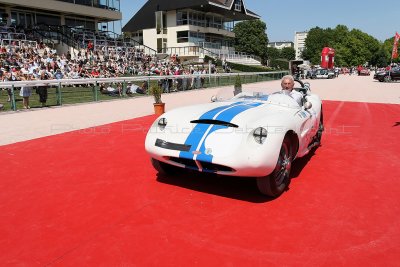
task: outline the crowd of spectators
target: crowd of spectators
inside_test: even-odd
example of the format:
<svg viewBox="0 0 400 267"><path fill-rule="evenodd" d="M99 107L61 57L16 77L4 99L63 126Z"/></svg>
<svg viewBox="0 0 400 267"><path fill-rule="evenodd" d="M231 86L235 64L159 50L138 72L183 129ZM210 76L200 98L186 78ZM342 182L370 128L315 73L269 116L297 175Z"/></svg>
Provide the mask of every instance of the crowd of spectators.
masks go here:
<svg viewBox="0 0 400 267"><path fill-rule="evenodd" d="M73 53L60 53L56 50L42 43L33 40L29 42L13 41L8 39L0 48L0 81L10 81L52 79L107 78L126 76L140 76L155 75L164 76L194 74L208 74L208 66L198 65L182 65L177 55L172 55L163 59L144 53L144 50L133 47L119 47L97 46L89 41L84 49L77 50ZM167 92L178 89L183 90L202 87L205 79L184 79L174 80L165 78L158 83ZM101 84L100 88L102 93L113 95L122 95L122 85L117 83L111 84ZM127 93L147 93L147 84L143 83L138 85L128 86ZM24 108L29 108L29 98L32 88L21 88L20 94L24 100ZM47 90L39 90L41 102L44 106L47 98ZM8 101L11 101L11 93L8 89ZM214 65L211 72L217 72Z"/></svg>

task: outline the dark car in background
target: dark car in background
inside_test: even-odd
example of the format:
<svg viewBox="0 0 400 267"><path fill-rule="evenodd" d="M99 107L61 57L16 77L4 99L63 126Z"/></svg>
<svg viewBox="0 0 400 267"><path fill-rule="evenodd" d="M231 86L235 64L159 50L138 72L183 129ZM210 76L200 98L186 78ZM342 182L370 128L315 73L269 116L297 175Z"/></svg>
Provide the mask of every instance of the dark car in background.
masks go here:
<svg viewBox="0 0 400 267"><path fill-rule="evenodd" d="M389 71L384 71L375 73L373 78L376 80L377 80L380 82L388 82L396 80L400 80L400 67L396 67L394 68L393 68Z"/></svg>

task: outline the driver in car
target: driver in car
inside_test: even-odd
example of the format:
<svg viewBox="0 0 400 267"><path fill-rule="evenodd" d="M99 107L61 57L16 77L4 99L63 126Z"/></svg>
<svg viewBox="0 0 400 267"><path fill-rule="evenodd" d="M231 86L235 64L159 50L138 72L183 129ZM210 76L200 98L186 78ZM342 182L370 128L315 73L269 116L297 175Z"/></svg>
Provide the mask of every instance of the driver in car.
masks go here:
<svg viewBox="0 0 400 267"><path fill-rule="evenodd" d="M281 81L282 93L287 95L293 98L299 105L300 106L302 106L302 101L303 97L302 93L299 92L295 90L293 90L294 84L294 80L293 76L289 75L287 75L283 77Z"/></svg>

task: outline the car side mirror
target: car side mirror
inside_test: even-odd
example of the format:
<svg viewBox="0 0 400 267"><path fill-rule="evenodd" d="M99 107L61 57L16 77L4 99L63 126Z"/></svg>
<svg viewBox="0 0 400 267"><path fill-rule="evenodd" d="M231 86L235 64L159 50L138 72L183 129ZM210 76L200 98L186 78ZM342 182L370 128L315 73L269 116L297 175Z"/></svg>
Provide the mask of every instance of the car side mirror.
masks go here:
<svg viewBox="0 0 400 267"><path fill-rule="evenodd" d="M307 102L304 103L304 106L305 110L311 109L312 107L312 103L307 101Z"/></svg>
<svg viewBox="0 0 400 267"><path fill-rule="evenodd" d="M216 102L217 100L217 98L214 94L211 98L211 102Z"/></svg>

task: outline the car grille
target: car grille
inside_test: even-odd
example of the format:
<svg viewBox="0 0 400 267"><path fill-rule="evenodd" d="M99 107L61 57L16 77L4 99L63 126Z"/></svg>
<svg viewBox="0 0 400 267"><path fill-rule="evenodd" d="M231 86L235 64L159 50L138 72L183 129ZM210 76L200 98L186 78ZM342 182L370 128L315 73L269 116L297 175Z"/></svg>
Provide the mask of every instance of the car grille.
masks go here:
<svg viewBox="0 0 400 267"><path fill-rule="evenodd" d="M185 151L185 152L189 151L191 147L190 145L178 144L165 141L160 139L156 139L155 146L160 147L165 149L181 151Z"/></svg>
<svg viewBox="0 0 400 267"><path fill-rule="evenodd" d="M200 161L196 161L191 159L179 158L175 157L171 157L167 160L169 160L176 163L185 165L185 167L191 169L195 170L199 170L199 166L202 168L203 172L214 172L212 173L221 172L234 172L236 171L232 168L225 166L217 164L206 162Z"/></svg>

